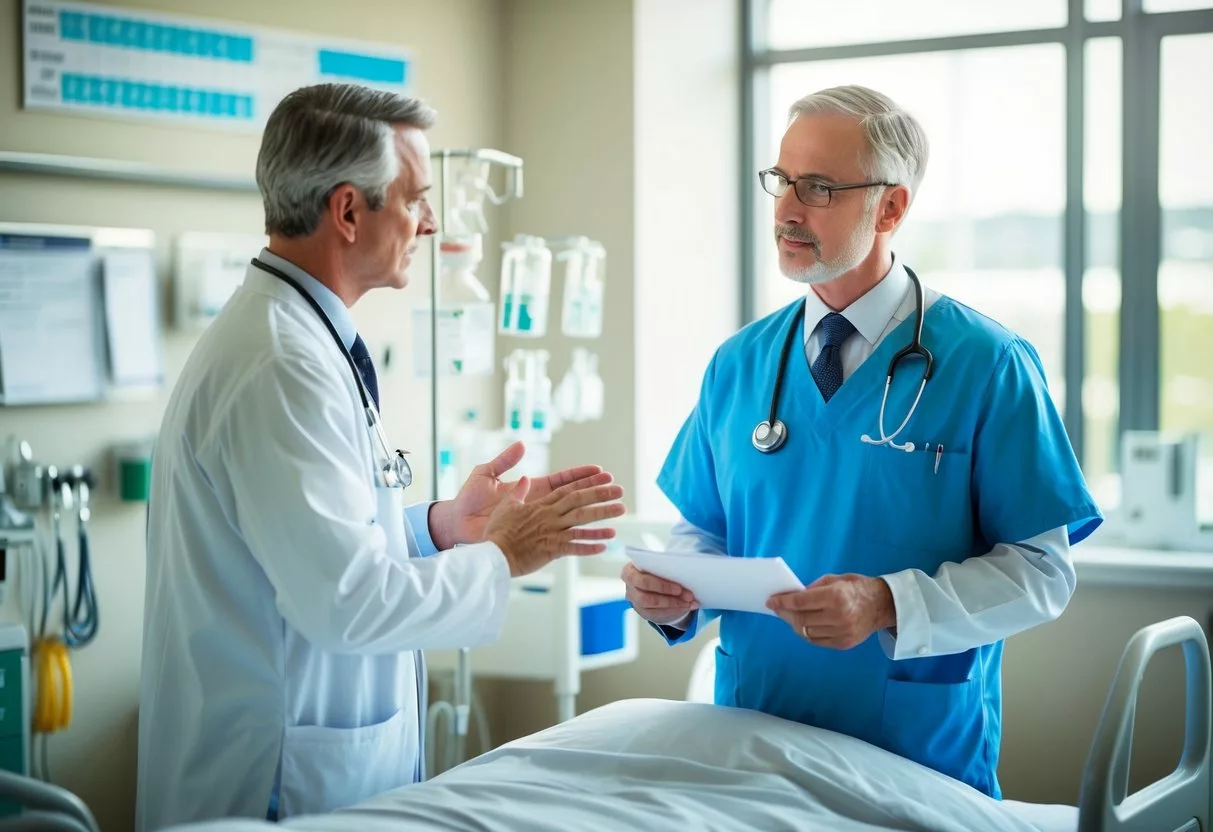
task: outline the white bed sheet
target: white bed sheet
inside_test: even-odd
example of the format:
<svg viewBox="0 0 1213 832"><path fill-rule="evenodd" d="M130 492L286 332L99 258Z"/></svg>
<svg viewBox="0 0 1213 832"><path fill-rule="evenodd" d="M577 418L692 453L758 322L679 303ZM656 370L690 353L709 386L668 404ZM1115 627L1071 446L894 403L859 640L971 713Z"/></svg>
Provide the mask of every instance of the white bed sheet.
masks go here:
<svg viewBox="0 0 1213 832"><path fill-rule="evenodd" d="M389 792L358 806L328 815L290 819L283 825L299 832L375 832L404 829L420 832L473 829L488 832L565 832L569 830L720 830L724 832L815 829L860 832L928 830L935 832L1075 832L1077 811L1070 807L1041 807L997 801L939 773L856 739L750 711L697 703L657 700L629 700L608 705L485 754L429 781ZM194 832L262 832L271 826L258 822L225 821L189 827Z"/></svg>
<svg viewBox="0 0 1213 832"><path fill-rule="evenodd" d="M1036 804L1007 800L1003 800L1003 807L1022 820L1033 825L1043 832L1077 832L1079 812L1077 807L1068 805Z"/></svg>

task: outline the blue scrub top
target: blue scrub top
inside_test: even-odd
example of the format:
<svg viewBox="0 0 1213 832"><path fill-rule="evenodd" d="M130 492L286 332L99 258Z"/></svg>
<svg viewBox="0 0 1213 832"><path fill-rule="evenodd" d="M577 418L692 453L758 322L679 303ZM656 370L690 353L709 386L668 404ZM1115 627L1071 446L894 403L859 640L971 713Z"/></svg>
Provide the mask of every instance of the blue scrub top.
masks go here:
<svg viewBox="0 0 1213 832"><path fill-rule="evenodd" d="M945 295L926 310L922 340L935 356L934 372L910 422L897 439L931 449L906 452L861 443L860 434L879 436L877 421L889 360L912 338L913 315L887 336L826 404L814 382L803 349L790 351L779 414L790 430L785 446L775 454L762 454L750 444L753 427L767 417L780 349L802 300L746 327L718 349L706 372L699 401L679 433L658 478L659 486L689 522L725 540L730 557L783 557L806 585L826 574L882 575L911 568L934 574L942 563L985 554L997 543L1014 543L1066 525L1075 544L1102 522L1047 388L1039 356L1025 340ZM848 651L810 645L778 617L725 611L721 616L715 695L717 704L748 708L851 735L950 775L994 797L1001 796L996 776L1001 732L1001 641L958 654L892 661L874 636ZM923 364L918 358L900 362L885 412L885 430L893 431L904 419L920 383ZM945 446L936 472L936 445ZM675 641L693 639L694 628Z"/></svg>

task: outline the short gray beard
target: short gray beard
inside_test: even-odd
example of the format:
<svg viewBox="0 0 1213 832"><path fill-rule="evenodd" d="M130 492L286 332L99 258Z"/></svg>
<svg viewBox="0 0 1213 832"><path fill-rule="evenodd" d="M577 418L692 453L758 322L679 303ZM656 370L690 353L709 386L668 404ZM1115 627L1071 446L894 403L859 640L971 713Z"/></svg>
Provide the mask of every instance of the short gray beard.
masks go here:
<svg viewBox="0 0 1213 832"><path fill-rule="evenodd" d="M866 212L853 229L849 238L840 252L831 261L824 261L820 258L821 250L820 241L816 236L798 226L777 224L775 228L776 242L782 237L812 245L818 256L815 262L808 266L794 269L784 263L783 257L779 255L779 267L784 276L795 282L810 285L818 285L832 281L855 268L866 258L871 251L875 237L874 212Z"/></svg>

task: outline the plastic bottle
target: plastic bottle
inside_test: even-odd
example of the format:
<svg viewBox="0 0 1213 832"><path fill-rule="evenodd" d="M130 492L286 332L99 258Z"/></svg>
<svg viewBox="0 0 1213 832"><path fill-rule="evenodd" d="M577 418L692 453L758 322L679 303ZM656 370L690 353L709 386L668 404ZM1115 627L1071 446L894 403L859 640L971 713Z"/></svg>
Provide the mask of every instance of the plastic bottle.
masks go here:
<svg viewBox="0 0 1213 832"><path fill-rule="evenodd" d="M516 350L506 359L507 378L505 383L504 398L504 410L506 430L515 433L522 431L525 425L529 420L529 414L527 406L527 390L525 382L522 376L522 364L524 357L522 350Z"/></svg>
<svg viewBox="0 0 1213 832"><path fill-rule="evenodd" d="M545 442L550 441L552 426L552 383L547 371L547 366L550 355L546 350L537 350L530 353L531 364L529 376L531 391L531 418L530 427L538 439Z"/></svg>
<svg viewBox="0 0 1213 832"><path fill-rule="evenodd" d="M598 420L603 418L605 405L605 394L604 383L598 372L598 355L590 352L587 357L585 372L582 379L582 415L585 420Z"/></svg>
<svg viewBox="0 0 1213 832"><path fill-rule="evenodd" d="M476 275L476 270L482 260L482 237L478 234L463 236L448 236L440 243L438 251L440 275L438 293L439 305L434 319L437 327L438 375L491 375L494 367L494 306L490 293ZM428 379L430 368L430 304L427 299L414 309L414 346L415 376Z"/></svg>
<svg viewBox="0 0 1213 832"><path fill-rule="evenodd" d="M444 500L453 498L458 492L461 482L455 462L455 457L452 447L441 447L439 453L438 496Z"/></svg>
<svg viewBox="0 0 1213 832"><path fill-rule="evenodd" d="M529 337L542 337L546 332L550 288L552 255L542 238L518 234L512 242L504 244L501 278L501 315L498 330L503 334Z"/></svg>
<svg viewBox="0 0 1213 832"><path fill-rule="evenodd" d="M601 244L580 236L558 257L567 264L565 269L561 326L563 334L570 337L595 338L601 336L602 324L602 304L603 292L602 273L605 262L605 251Z"/></svg>

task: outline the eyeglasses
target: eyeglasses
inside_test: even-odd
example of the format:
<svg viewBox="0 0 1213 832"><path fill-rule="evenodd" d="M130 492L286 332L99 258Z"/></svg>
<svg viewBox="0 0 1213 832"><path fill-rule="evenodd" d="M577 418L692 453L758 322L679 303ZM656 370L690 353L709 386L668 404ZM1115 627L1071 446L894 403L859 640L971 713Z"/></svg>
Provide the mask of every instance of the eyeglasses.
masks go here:
<svg viewBox="0 0 1213 832"><path fill-rule="evenodd" d="M876 181L831 185L817 178L788 179L784 174L775 169L767 169L759 172L760 183L764 191L775 197L782 197L792 185L797 197L804 205L811 207L825 207L830 204L833 192L880 186L892 186L896 183Z"/></svg>

